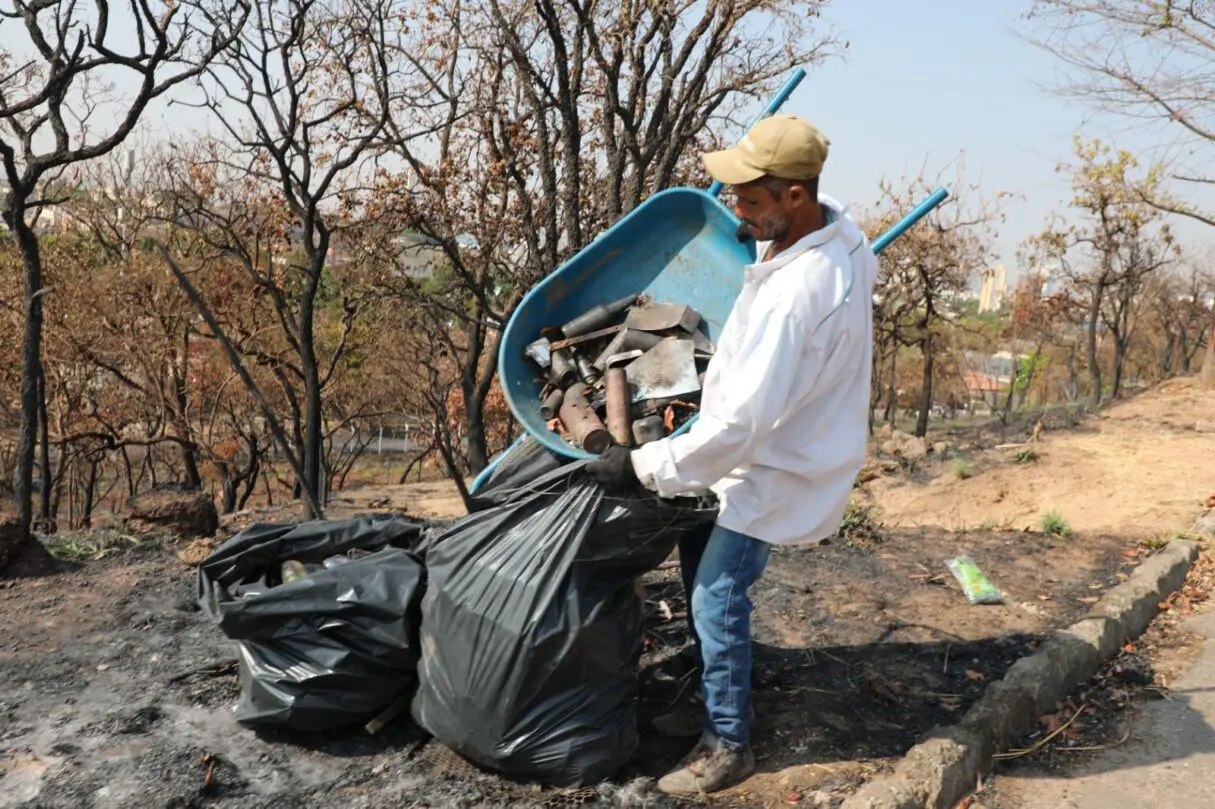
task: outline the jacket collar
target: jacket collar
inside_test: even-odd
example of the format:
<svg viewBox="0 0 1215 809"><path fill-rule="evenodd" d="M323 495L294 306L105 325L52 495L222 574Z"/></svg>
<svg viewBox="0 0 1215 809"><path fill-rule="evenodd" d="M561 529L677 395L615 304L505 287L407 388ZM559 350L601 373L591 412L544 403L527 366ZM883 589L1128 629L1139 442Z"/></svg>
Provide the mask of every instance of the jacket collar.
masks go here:
<svg viewBox="0 0 1215 809"><path fill-rule="evenodd" d="M831 212L831 221L824 227L810 233L784 250L771 260L766 262L757 262L747 266L745 270L746 281L753 282L760 281L809 250L819 247L829 242L839 233L841 220L846 213L841 204L832 198L819 194L818 202ZM757 256L762 256L771 242L757 242Z"/></svg>

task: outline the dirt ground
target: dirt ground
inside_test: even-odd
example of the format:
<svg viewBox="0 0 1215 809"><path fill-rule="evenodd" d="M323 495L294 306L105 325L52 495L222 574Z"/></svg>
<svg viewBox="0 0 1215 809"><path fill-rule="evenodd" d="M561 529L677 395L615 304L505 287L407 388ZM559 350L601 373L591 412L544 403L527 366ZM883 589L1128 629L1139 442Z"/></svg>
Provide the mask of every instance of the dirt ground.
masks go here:
<svg viewBox="0 0 1215 809"><path fill-rule="evenodd" d="M926 729L956 720L1018 658L1032 651L1043 635L1073 619L1159 546L1143 539L1189 526L1213 484L1193 478L1215 455L1185 449L1187 439L1215 451L1215 408L1185 384L1143 394L1072 431L1043 431L1037 463L1012 465L981 436L953 451L973 460L975 476L967 480L947 479L948 455L868 482L861 495L880 504L885 525L859 539L809 549L779 548L754 593L757 774L737 788L711 798L712 806L837 806L859 783L888 768ZM194 570L177 558L185 546L146 543L42 577L0 583L0 808L105 809L112 807L363 807L569 805L672 806L653 791L652 780L682 756L688 747L649 733L644 722L676 701L688 683L677 652L686 644L685 610L674 567L646 576L648 620L639 711L644 725L640 755L617 783L580 791L547 790L481 773L401 719L374 737L361 732L314 734L253 732L231 718L239 690L235 647L196 609ZM458 516L462 511L453 488L430 483L343 492L334 515L402 509L415 516ZM1006 596L1003 605L970 606L943 563L959 553L968 553ZM1051 507L1063 513L1075 534L1050 538L1018 524ZM967 503L1004 485L1011 520L996 521L991 509ZM258 519L290 519L290 511L243 514L230 528ZM964 518L952 523L946 505L958 498ZM1103 512L1100 486L1112 487ZM1128 453L1120 470L1115 448Z"/></svg>
<svg viewBox="0 0 1215 809"><path fill-rule="evenodd" d="M955 530L983 525L1038 528L1042 515L1057 511L1075 530L1143 537L1188 531L1215 486L1206 473L1215 457L1215 396L1197 389L1189 379L1179 379L1145 392L1065 430L1044 429L1032 447L1037 459L1028 463L1015 463L1016 455L1029 447L1024 436L1009 436L1007 449L992 448L990 436L959 435L944 460L930 456L916 474L882 477L867 484L863 501L878 507L887 525L933 525ZM973 477L959 479L951 463L961 456L973 467ZM937 440L956 439L945 432Z"/></svg>

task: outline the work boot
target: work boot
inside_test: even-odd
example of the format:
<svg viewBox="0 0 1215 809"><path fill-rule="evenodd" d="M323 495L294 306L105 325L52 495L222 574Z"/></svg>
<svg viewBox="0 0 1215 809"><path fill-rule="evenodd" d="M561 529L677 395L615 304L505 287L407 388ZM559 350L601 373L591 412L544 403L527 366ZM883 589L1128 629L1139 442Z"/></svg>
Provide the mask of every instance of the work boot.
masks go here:
<svg viewBox="0 0 1215 809"><path fill-rule="evenodd" d="M749 744L737 750L726 747L723 742L712 734L706 732L702 735L699 745L681 763L679 767L659 780L657 789L669 795L705 794L719 791L735 785L752 774L756 767L753 753Z"/></svg>

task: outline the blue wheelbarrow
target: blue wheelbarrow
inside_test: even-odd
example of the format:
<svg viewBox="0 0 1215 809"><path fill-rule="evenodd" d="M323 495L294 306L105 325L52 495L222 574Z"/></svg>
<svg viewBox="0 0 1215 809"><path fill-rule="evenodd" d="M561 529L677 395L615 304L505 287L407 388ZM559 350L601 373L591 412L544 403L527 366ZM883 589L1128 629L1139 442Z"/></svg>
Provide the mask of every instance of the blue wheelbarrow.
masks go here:
<svg viewBox="0 0 1215 809"><path fill-rule="evenodd" d="M715 343L742 287L742 267L755 261L755 241L740 242L736 236L740 221L717 197L721 184L715 183L708 191L692 188L673 188L653 195L537 285L523 299L506 325L499 349L499 380L512 413L523 429L522 435L477 476L469 490L475 492L489 480L498 464L529 434L550 451L574 459L588 459L595 456L570 444L549 429L540 413L542 383L526 359L525 349L543 329L567 321L593 307L643 292L655 302L685 303L701 314L701 330L710 341ZM939 189L872 245L876 253L948 197L945 189ZM762 114L761 119L778 109L805 74L799 70ZM689 430L696 417L691 418L671 434L676 435Z"/></svg>

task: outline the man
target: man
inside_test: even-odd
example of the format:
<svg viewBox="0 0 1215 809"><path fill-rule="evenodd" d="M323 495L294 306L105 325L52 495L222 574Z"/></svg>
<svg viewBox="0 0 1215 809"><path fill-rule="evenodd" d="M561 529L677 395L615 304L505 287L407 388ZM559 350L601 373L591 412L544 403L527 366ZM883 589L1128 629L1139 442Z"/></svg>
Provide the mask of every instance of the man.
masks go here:
<svg viewBox="0 0 1215 809"><path fill-rule="evenodd" d="M705 374L699 419L687 433L630 450L614 446L588 465L588 471L609 489L624 489L639 483L665 497L711 490L719 496L720 512L711 534L681 542L680 555L690 609L692 633L700 662L703 705L690 729L678 714L655 719L655 727L672 735L700 734L700 744L679 767L658 782L668 794L715 792L750 776L756 766L750 745L751 605L747 590L764 571L772 545L819 543L836 531L865 453L871 370L872 290L877 270L875 257L857 223L834 201L818 195L818 181L830 142L810 124L794 116L774 116L757 123L733 149L703 155L710 175L732 188L737 199L734 212L756 237L759 261L744 268L744 286L717 341L717 350Z"/></svg>

